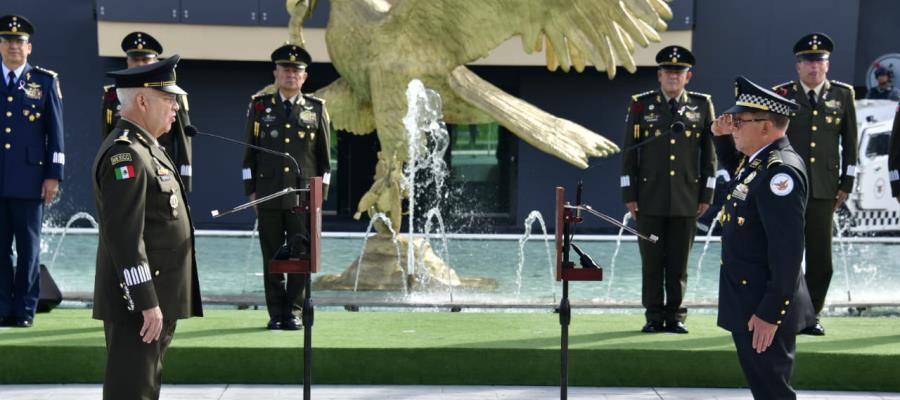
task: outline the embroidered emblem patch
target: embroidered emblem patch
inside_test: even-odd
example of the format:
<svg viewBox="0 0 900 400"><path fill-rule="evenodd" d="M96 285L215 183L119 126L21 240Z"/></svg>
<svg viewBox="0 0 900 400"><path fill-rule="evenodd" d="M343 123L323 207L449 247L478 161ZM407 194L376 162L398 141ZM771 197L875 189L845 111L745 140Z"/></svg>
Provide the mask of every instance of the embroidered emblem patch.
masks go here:
<svg viewBox="0 0 900 400"><path fill-rule="evenodd" d="M124 180L131 179L135 176L135 172L133 166L134 165L125 165L114 169L115 175L116 180Z"/></svg>
<svg viewBox="0 0 900 400"><path fill-rule="evenodd" d="M112 165L115 165L119 163L125 162L129 162L133 161L132 159L132 155L129 153L118 153L109 158Z"/></svg>
<svg viewBox="0 0 900 400"><path fill-rule="evenodd" d="M772 177L769 184L771 190L775 195L782 196L786 196L787 194L791 193L794 187L794 182L792 178L788 174L784 173L779 173Z"/></svg>

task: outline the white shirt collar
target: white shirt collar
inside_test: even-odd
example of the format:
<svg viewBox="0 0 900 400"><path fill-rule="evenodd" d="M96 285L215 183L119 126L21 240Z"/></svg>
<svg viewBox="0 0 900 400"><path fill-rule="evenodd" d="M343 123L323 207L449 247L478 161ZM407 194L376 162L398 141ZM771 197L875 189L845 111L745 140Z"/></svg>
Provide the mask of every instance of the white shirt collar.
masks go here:
<svg viewBox="0 0 900 400"><path fill-rule="evenodd" d="M2 66L2 68L4 83L8 85L9 84L8 79L8 75L10 70L5 63L0 63ZM23 64L17 68L13 71L17 80L19 80L25 68L26 64Z"/></svg>
<svg viewBox="0 0 900 400"><path fill-rule="evenodd" d="M814 88L811 88L804 84L802 81L800 82L803 89L804 94L808 93L810 89L811 90L815 90L814 91L817 97L820 97L823 86L824 87L826 80L823 80L821 83Z"/></svg>
<svg viewBox="0 0 900 400"><path fill-rule="evenodd" d="M683 88L682 90L678 95L674 97L676 100L676 102L680 100L684 94L685 92L685 90ZM671 98L666 95L665 91L661 90L660 90L664 98L666 103L668 103Z"/></svg>
<svg viewBox="0 0 900 400"><path fill-rule="evenodd" d="M153 143L154 145L158 147L160 146L158 141L153 135L149 134L149 131L141 125L127 118L123 117L121 118L125 120L141 129L146 135Z"/></svg>
<svg viewBox="0 0 900 400"><path fill-rule="evenodd" d="M294 103L294 105L298 104L298 100L302 93L299 93L289 99L285 97L283 93L279 91L279 95L283 103L284 101L290 100L293 105Z"/></svg>

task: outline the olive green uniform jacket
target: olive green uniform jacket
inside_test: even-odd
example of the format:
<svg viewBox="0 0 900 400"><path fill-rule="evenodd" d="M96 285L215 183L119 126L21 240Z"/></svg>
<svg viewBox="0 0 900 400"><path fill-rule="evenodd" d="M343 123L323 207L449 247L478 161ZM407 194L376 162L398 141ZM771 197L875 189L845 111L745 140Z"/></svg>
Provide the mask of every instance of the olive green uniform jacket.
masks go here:
<svg viewBox="0 0 900 400"><path fill-rule="evenodd" d="M299 97L298 104L293 105L290 115L286 115L284 106L279 93L253 96L249 105L246 131L248 143L291 155L297 160L301 171L302 184L306 185L308 177L323 176L323 193L327 194L330 177L330 124L324 100L305 94ZM292 162L286 158L248 148L245 154L242 172L246 195L253 193L260 198L288 187L295 187L297 183L297 175ZM265 209L290 209L296 202L296 196L289 195L263 203L258 206Z"/></svg>
<svg viewBox="0 0 900 400"><path fill-rule="evenodd" d="M637 201L641 215L663 216L696 217L699 203L712 203L716 180L716 156L711 137L710 127L715 117L713 105L709 95L685 91L676 100L676 114L672 113L664 95L658 89L632 96L632 101L628 111L624 139L621 185L623 202ZM680 133L673 132L670 128L675 121L684 122L684 130ZM635 149L628 148L640 143L647 143Z"/></svg>
<svg viewBox="0 0 900 400"><path fill-rule="evenodd" d="M93 163L93 184L100 225L95 281L93 318L109 321L124 321L133 318L133 314L159 306L166 321L202 315L202 309L194 246L194 232L185 194L174 164L163 150L155 145L151 136L130 121L120 120L115 128L103 142Z"/></svg>
<svg viewBox="0 0 900 400"><path fill-rule="evenodd" d="M774 91L786 98L796 101L801 107L790 119L787 135L791 145L805 162L810 186L809 195L811 199L835 199L838 190L848 193L852 192L857 169L857 152L858 142L854 91L851 85L832 80L826 80L819 96L816 108L812 107L800 83L792 81L776 86Z"/></svg>

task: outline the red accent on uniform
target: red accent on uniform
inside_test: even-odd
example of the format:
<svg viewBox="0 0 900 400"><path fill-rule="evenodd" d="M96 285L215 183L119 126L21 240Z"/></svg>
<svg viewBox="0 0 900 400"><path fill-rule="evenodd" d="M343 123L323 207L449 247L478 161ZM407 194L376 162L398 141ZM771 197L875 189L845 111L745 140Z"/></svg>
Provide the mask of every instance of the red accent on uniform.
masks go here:
<svg viewBox="0 0 900 400"><path fill-rule="evenodd" d="M644 110L644 106L640 102L634 101L631 107L631 112L635 113L639 113L643 111Z"/></svg>
<svg viewBox="0 0 900 400"><path fill-rule="evenodd" d="M264 106L262 102L256 102L255 105L255 109L258 111L262 111L264 108Z"/></svg>

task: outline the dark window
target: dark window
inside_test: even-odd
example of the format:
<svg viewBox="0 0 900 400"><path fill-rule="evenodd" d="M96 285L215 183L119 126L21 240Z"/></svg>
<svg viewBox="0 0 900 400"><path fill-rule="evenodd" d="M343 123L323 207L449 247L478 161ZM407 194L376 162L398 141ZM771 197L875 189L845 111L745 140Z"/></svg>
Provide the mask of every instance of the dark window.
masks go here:
<svg viewBox="0 0 900 400"><path fill-rule="evenodd" d="M884 131L886 132L869 133L869 140L865 150L866 157L871 158L882 155L887 155L889 151L890 132Z"/></svg>

